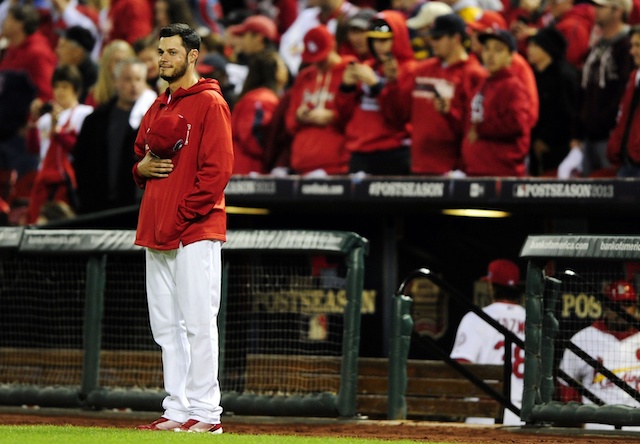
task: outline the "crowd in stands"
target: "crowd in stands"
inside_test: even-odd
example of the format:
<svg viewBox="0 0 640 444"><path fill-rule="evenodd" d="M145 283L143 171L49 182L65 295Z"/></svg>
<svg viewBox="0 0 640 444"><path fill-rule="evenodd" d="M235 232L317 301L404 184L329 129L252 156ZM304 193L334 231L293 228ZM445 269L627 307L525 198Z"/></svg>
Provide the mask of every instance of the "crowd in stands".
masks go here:
<svg viewBox="0 0 640 444"><path fill-rule="evenodd" d="M640 118L637 114L640 49L640 0L350 0L286 0L231 2L233 6L211 0L1 0L0 9L0 210L9 225L29 225L53 218L112 209L137 203L140 195L130 174L136 160L132 146L143 114L167 87L158 70L158 32L165 25L179 21L197 29L202 39L197 68L199 76L216 79L231 110L235 157L234 174L319 177L342 174L464 176L621 177L640 177Z"/></svg>

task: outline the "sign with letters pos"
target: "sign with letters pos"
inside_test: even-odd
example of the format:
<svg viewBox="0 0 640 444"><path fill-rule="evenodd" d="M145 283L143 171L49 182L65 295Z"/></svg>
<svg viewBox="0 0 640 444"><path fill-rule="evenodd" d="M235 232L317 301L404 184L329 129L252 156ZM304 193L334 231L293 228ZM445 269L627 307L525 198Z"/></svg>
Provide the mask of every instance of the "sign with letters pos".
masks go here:
<svg viewBox="0 0 640 444"><path fill-rule="evenodd" d="M448 328L448 302L449 296L441 289L430 280L422 277L418 277L413 279L409 284L408 288L405 292L407 295L412 297L413 301L411 308L411 314L414 324L414 329L417 334L421 336L428 336L435 340L440 339L446 332Z"/></svg>

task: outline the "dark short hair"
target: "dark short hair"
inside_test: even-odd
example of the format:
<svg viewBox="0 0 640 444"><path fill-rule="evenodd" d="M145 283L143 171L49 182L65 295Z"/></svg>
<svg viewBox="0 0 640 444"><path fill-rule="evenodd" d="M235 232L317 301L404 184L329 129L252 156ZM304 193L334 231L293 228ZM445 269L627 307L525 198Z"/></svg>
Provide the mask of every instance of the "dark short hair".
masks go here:
<svg viewBox="0 0 640 444"><path fill-rule="evenodd" d="M635 26L631 26L629 30L629 37L633 36L635 34L640 34L640 25L633 25Z"/></svg>
<svg viewBox="0 0 640 444"><path fill-rule="evenodd" d="M75 92L80 92L82 89L82 76L78 68L72 65L59 65L54 71L52 77L52 84L54 87L57 82L69 82L73 87Z"/></svg>
<svg viewBox="0 0 640 444"><path fill-rule="evenodd" d="M36 32L40 24L40 16L37 10L33 6L26 4L22 5L16 5L12 6L9 10L9 14L16 20L22 23L24 31L27 35L31 35Z"/></svg>
<svg viewBox="0 0 640 444"><path fill-rule="evenodd" d="M199 50L200 48L201 38L197 31L188 25L183 23L174 23L160 29L159 36L161 38L166 37L170 37L178 35L182 38L182 43L188 52L193 49Z"/></svg>

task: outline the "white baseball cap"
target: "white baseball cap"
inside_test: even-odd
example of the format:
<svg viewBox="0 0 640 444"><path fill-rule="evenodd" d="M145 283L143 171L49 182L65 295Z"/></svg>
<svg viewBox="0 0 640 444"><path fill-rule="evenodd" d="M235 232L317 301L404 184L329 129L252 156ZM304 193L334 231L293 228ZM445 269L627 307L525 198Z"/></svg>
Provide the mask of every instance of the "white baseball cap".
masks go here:
<svg viewBox="0 0 640 444"><path fill-rule="evenodd" d="M419 29L430 26L438 16L449 14L454 12L451 6L443 2L437 1L428 1L422 5L416 15L406 21L407 28L415 29Z"/></svg>

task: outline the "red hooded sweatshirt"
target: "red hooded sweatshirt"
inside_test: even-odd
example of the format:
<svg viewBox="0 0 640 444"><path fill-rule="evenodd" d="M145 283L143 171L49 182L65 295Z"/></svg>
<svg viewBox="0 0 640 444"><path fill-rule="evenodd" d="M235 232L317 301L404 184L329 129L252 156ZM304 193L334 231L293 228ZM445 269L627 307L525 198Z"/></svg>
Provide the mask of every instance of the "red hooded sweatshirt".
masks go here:
<svg viewBox="0 0 640 444"><path fill-rule="evenodd" d="M566 56L566 60L580 70L582 67L590 49L590 36L595 23L594 5L586 3L582 3L576 5L570 10L558 18L555 25L559 32L564 36L567 43Z"/></svg>
<svg viewBox="0 0 640 444"><path fill-rule="evenodd" d="M465 129L468 125L471 99L479 89L488 74L475 57L449 65L444 65L441 59L434 57L416 62L415 68L400 73L396 81L387 83L380 94L379 99L381 108L388 120L400 123L410 122L412 127L411 170L413 174L441 175L460 167L460 147ZM451 98L451 110L444 114L437 111L434 105L436 93L444 97Z"/></svg>
<svg viewBox="0 0 640 444"><path fill-rule="evenodd" d="M525 159L529 151L531 127L529 112L530 104L524 83L515 74L511 68L505 68L490 76L472 101L471 121L476 127L478 138L474 143L465 137L462 146L463 171L469 176L524 176L526 171Z"/></svg>
<svg viewBox="0 0 640 444"><path fill-rule="evenodd" d="M265 138L275 110L280 100L276 93L264 86L250 91L243 95L235 105L232 115L232 127L234 150L234 174L246 175L252 172L267 173L264 163L265 151Z"/></svg>
<svg viewBox="0 0 640 444"><path fill-rule="evenodd" d="M331 67L326 71L320 71L316 65L312 65L306 68L299 73L291 90L291 99L285 118L287 129L294 135L291 150L291 168L298 173L303 174L322 168L327 174L344 174L348 172L349 154L345 147L344 127L349 117L345 114L345 110L338 108L335 100L347 64L356 58L349 56L343 56L340 62ZM298 122L296 115L297 109L304 104L310 108L321 107L334 111L335 117L330 125L320 126Z"/></svg>
<svg viewBox="0 0 640 444"><path fill-rule="evenodd" d="M356 88L341 87L336 100L339 108L344 110L344 114L352 116L348 122L345 129L346 141L346 147L348 151L365 153L393 149L409 144L409 133L405 125L385 118L382 112L378 98L379 88L383 86L386 81L382 73L381 64L378 60L373 59L366 63L372 67L380 79L380 83L371 88L366 85L360 85ZM404 17L399 11L384 11L377 14L376 17L383 19L388 23L393 32L393 42L391 51L398 64L400 72L412 69L415 64L414 55Z"/></svg>
<svg viewBox="0 0 640 444"><path fill-rule="evenodd" d="M169 90L159 96L142 120L135 143L135 154L140 160L146 153L145 136L153 120L170 113L181 114L191 126L188 140L173 158L174 169L167 178L144 178L137 172L137 163L132 170L136 184L145 189L141 204L135 244L159 250L177 249L180 243L184 245L207 239L226 241L226 219L224 190L231 176L233 167L233 149L231 133L231 119L229 107L223 97L217 81L212 79L200 79L198 83L186 90L181 88L169 97Z"/></svg>

